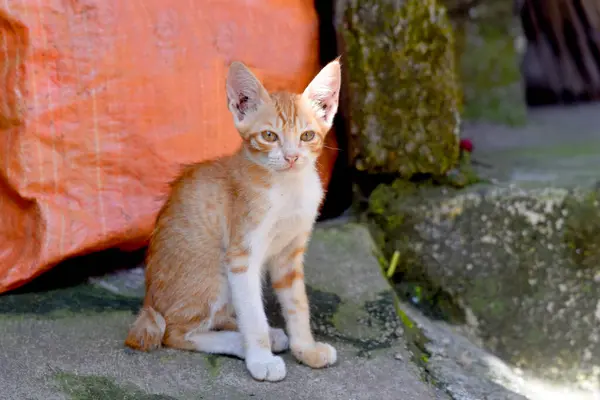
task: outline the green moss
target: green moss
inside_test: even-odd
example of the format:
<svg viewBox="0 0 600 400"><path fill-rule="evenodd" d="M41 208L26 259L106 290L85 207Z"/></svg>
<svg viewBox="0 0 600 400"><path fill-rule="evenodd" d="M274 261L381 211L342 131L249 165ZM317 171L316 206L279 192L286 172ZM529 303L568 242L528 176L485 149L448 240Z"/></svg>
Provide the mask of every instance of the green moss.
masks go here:
<svg viewBox="0 0 600 400"><path fill-rule="evenodd" d="M404 330L404 335L406 339L407 345L410 351L412 361L416 364L421 367L423 380L428 380L432 378L426 372L428 367L427 366L431 354L427 347L429 340L418 326L402 309L399 304L396 298L394 307L403 324Z"/></svg>
<svg viewBox="0 0 600 400"><path fill-rule="evenodd" d="M365 302L365 309L373 318L373 320L382 325L394 322L397 318L394 309L394 296L392 292L388 290L377 293L377 299L372 301Z"/></svg>
<svg viewBox="0 0 600 400"><path fill-rule="evenodd" d="M359 304L343 301L337 294L317 289L310 285L306 285L306 289L309 300L311 323L311 328L315 335L322 340L344 342L352 345L358 349L360 356L367 356L371 350L388 346L389 342L381 330L376 331L372 328L377 326L370 323L370 313ZM284 326L284 321L274 300L267 297L266 308L271 326Z"/></svg>
<svg viewBox="0 0 600 400"><path fill-rule="evenodd" d="M421 255L415 250L413 240L418 234L415 227L424 221L424 216L419 214L417 206L431 200L428 196L435 190L435 185L430 181L423 183L413 183L398 179L390 185L380 185L374 190L369 199L368 216L371 222L370 226L374 237L385 258L390 259L393 253L398 252L398 262L392 281L397 292L401 298L414 305L430 317L461 323L465 320L464 312L451 295L444 291L438 283L432 282L424 268L424 262Z"/></svg>
<svg viewBox="0 0 600 400"><path fill-rule="evenodd" d="M19 294L11 294L0 296L0 315L5 314L9 315L36 314L42 316L56 318L68 316L74 313L93 313L109 311L130 311L134 314L139 308L141 303L140 299L117 295L97 287L89 285L81 285L72 287L41 292L35 292Z"/></svg>
<svg viewBox="0 0 600 400"><path fill-rule="evenodd" d="M311 327L316 336L325 340L342 342L350 344L356 348L360 357L369 357L372 351L389 348L399 336L398 328L400 324L394 310L393 299L393 292L389 290L375 294L372 301L368 301L361 305L353 302L344 302L336 294L320 291L307 286L311 315Z"/></svg>
<svg viewBox="0 0 600 400"><path fill-rule="evenodd" d="M457 188L463 188L475 184L487 182L485 179L480 178L473 168L471 161L471 157L469 152L461 152L461 154L457 168L452 169L442 176L438 177L434 177L433 182L439 185Z"/></svg>
<svg viewBox="0 0 600 400"><path fill-rule="evenodd" d="M470 282L469 297L469 307L474 314L480 316L484 315L491 319L498 321L505 321L509 319L514 312L514 305L510 304L511 299L508 299L503 292L503 287L493 280L477 279Z"/></svg>
<svg viewBox="0 0 600 400"><path fill-rule="evenodd" d="M390 348L395 341L400 337L402 325L396 313L394 304L395 298L392 291L388 290L377 294L376 299L365 303L362 309L363 313L357 314L362 316L358 319L355 319L355 324L360 324L370 331L368 337L354 338L355 337L348 338L352 343L360 349L359 355L366 356L375 351Z"/></svg>
<svg viewBox="0 0 600 400"><path fill-rule="evenodd" d="M311 321L312 328L316 333L327 336L334 336L335 328L333 321L334 316L338 310L341 303L341 299L337 294L324 292L307 285L306 288L307 294L309 298Z"/></svg>
<svg viewBox="0 0 600 400"><path fill-rule="evenodd" d="M418 278L409 278L396 276L394 279L394 286L400 297L417 307L424 314L433 319L438 319L460 324L465 323L465 317L464 312L460 306L452 296L442 289L440 285L434 283L423 274Z"/></svg>
<svg viewBox="0 0 600 400"><path fill-rule="evenodd" d="M399 254L397 273L401 274L406 272L411 264L418 263L415 252L410 245L410 237L414 232L414 228L421 218L410 211L410 205L415 201L419 202L422 185L413 183L398 179L390 185L380 185L371 193L367 212L372 222L371 227L375 232L376 243L382 251L385 257L389 259L397 250Z"/></svg>
<svg viewBox="0 0 600 400"><path fill-rule="evenodd" d="M406 313L399 309L398 310L397 312L405 328L412 329L416 326L415 325L413 321L406 315Z"/></svg>
<svg viewBox="0 0 600 400"><path fill-rule="evenodd" d="M576 265L582 268L599 268L600 264L600 190L587 193L582 200L575 197L566 198L565 207L567 211L567 217L565 223L565 232L564 239L568 247L571 251L571 255Z"/></svg>
<svg viewBox="0 0 600 400"><path fill-rule="evenodd" d="M355 304L345 303L341 303L331 321L333 325L338 332L343 332L345 336L350 336L359 337L363 333L365 326L357 324L357 320L365 317L367 313L363 310L357 308Z"/></svg>
<svg viewBox="0 0 600 400"><path fill-rule="evenodd" d="M512 2L501 0L490 0L473 8L474 12L451 12L453 25L455 29L457 66L462 86L464 106L463 117L470 120L484 120L511 125L523 125L526 121L526 107L521 80L521 72L519 66L520 57L515 45L516 39L520 34L520 23L514 15ZM442 2L451 11L457 9L456 0L443 0Z"/></svg>
<svg viewBox="0 0 600 400"><path fill-rule="evenodd" d="M345 3L341 28L345 48L350 100L352 158L357 169L372 172L392 173L410 177L418 173L429 173L437 176L444 174L455 165L458 158L459 104L459 88L456 82L453 51L454 41L452 31L443 9L433 0L408 0L404 2L372 0L352 0Z"/></svg>
<svg viewBox="0 0 600 400"><path fill-rule="evenodd" d="M393 204L400 205L397 201L400 196L405 196L409 199L414 197L414 194L418 192L418 185L401 180L397 180L391 185L380 185L374 190L369 199L368 213L373 223L370 226L374 232L374 236L376 243L383 253L384 257L388 259L397 251L399 256L396 270L398 274L402 274L407 271L408 267L415 262L415 254L409 245L409 238L412 233L417 220L414 215L408 213L404 213L402 207L396 207L394 213L390 213L389 211Z"/></svg>
<svg viewBox="0 0 600 400"><path fill-rule="evenodd" d="M61 372L54 377L61 390L68 395L71 400L164 400L177 400L171 396L156 394L149 394L145 393L138 388L132 385L128 386L123 386L118 384L108 377L98 376L87 376Z"/></svg>
<svg viewBox="0 0 600 400"><path fill-rule="evenodd" d="M219 376L222 359L223 357L218 355L212 354L206 354L205 357L206 363L211 376L215 377Z"/></svg>

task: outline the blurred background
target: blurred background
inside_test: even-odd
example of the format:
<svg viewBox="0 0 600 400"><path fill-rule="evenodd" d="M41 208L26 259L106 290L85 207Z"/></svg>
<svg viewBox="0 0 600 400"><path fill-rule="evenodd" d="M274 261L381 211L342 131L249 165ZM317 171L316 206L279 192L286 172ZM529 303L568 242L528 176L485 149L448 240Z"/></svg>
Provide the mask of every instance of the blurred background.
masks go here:
<svg viewBox="0 0 600 400"><path fill-rule="evenodd" d="M187 398L192 388L216 399L210 385L221 388L220 398L272 397L252 386L234 389L215 383L237 370L219 370L222 358L210 358L205 372L216 381L191 383L178 375L163 383L148 383L159 371L132 373L142 360L125 358L120 342L143 297L143 257L155 218L181 165L230 154L241 144L225 102L225 78L229 64L236 59L248 64L269 90L302 91L322 66L341 54L343 77L340 109L318 166L327 193L307 267L331 274L310 294L313 313L335 317L359 280L386 283L368 290L372 295L393 288L393 300L358 306L389 317L392 330L368 354L401 343L393 369L369 363L364 368L390 371L392 378L353 377L353 393L339 391L340 398L491 399L600 399L600 105L600 2L593 0L224 0L119 2L115 0L0 1L0 355L13 362L0 367L0 399ZM378 324L358 317L335 331L314 327L320 335L342 338ZM338 398L325 390L339 377L327 375L309 398ZM292 398L303 398L293 385L304 386L293 378L283 391ZM173 368L190 362L189 355L177 358ZM82 356L90 350L95 366ZM123 382L135 383L136 389L120 387ZM332 257L349 257L346 264Z"/></svg>

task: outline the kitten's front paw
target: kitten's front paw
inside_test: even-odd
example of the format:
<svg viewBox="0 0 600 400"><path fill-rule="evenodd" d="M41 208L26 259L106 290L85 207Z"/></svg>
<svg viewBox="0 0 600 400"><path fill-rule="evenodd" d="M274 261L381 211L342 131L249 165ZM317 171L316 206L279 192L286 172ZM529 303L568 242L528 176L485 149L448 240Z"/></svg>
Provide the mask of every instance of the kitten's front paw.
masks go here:
<svg viewBox="0 0 600 400"><path fill-rule="evenodd" d="M289 347L289 340L286 334L283 329L277 328L270 328L269 335L270 336L271 348L274 353L278 353L286 351Z"/></svg>
<svg viewBox="0 0 600 400"><path fill-rule="evenodd" d="M303 363L313 368L323 368L331 365L335 363L337 359L337 353L334 347L328 344L319 342L316 342L311 344L296 344L292 343L291 350L294 356Z"/></svg>
<svg viewBox="0 0 600 400"><path fill-rule="evenodd" d="M246 360L246 365L248 370L254 379L261 381L280 381L284 379L286 375L286 367L282 358L278 356L271 355L255 357Z"/></svg>

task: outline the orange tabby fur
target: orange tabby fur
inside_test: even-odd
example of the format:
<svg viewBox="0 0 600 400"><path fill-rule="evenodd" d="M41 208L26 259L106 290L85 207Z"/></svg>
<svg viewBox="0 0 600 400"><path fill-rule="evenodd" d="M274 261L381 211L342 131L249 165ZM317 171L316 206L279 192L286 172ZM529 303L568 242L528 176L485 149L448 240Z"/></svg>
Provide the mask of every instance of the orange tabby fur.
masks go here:
<svg viewBox="0 0 600 400"><path fill-rule="evenodd" d="M261 299L261 283L264 268L270 273L273 287L282 306L292 352L298 360L314 368L324 367L336 362L336 352L331 346L314 341L309 325L308 304L304 286L302 261L323 194L315 164L337 109L341 76L339 61L335 60L324 68L302 94L278 93L269 94L251 72L241 63L232 63L227 82L228 104L243 142L239 151L230 156L189 166L173 184L170 197L159 213L147 253L146 294L143 306L124 343L131 348L146 351L165 346L182 349L234 355L245 359L249 371L255 379L276 381L285 378L285 366L280 358L271 353L288 349L288 338L282 330L268 327ZM266 139L273 138L267 131L278 137L275 142Z"/></svg>

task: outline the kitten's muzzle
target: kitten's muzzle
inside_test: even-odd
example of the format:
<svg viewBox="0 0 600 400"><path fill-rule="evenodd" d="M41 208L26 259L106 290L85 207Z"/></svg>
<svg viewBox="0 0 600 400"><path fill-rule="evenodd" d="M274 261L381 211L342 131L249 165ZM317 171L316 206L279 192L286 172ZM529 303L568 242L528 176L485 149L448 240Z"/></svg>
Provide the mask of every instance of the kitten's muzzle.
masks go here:
<svg viewBox="0 0 600 400"><path fill-rule="evenodd" d="M284 158L288 163L290 168L294 166L294 164L298 161L299 157L300 156L293 154L295 155L288 155L284 156Z"/></svg>

